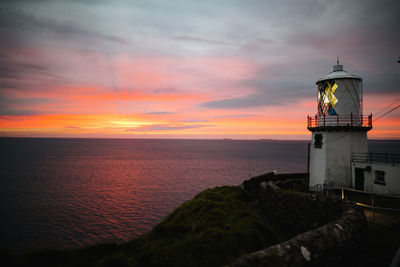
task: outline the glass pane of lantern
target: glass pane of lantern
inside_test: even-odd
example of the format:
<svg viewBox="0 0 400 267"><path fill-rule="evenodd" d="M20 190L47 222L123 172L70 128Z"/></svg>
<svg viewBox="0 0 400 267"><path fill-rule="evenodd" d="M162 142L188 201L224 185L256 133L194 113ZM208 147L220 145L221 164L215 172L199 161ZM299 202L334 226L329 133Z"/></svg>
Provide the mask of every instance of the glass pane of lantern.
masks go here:
<svg viewBox="0 0 400 267"><path fill-rule="evenodd" d="M329 81L325 81L319 84L318 87L318 112L321 117L321 115L325 116L329 114L330 115L336 115L334 108L338 102L338 100L335 95L334 93L335 93L338 87L335 81L333 80Z"/></svg>

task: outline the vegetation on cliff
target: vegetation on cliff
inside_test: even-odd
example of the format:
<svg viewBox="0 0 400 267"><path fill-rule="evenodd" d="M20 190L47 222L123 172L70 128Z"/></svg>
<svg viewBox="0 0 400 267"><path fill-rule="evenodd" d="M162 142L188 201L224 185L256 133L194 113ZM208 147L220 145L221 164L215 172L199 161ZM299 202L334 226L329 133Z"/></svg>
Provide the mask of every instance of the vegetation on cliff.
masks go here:
<svg viewBox="0 0 400 267"><path fill-rule="evenodd" d="M61 251L51 250L43 250L30 253L17 258L3 255L3 259L11 265L30 266L217 266L227 263L248 252L255 251L273 244L280 240L276 233L275 229L271 230L271 226L257 216L251 206L251 199L245 191L238 187L226 186L206 190L200 193L191 200L184 203L157 225L148 233L122 245L112 244L99 245L86 248Z"/></svg>
<svg viewBox="0 0 400 267"><path fill-rule="evenodd" d="M315 237L315 243L312 239L306 247L312 251L313 259L326 259L331 263L332 255L338 262L357 263L359 259L368 266L375 266L389 263L398 246L398 228L387 228L368 223L367 239L356 231L346 247L340 240L341 245L337 247L333 238L328 237L337 230L350 229L346 223L336 221L342 217L344 203L338 197L326 198L324 194L311 194L289 190L282 190L273 185L265 184L257 189L252 187L252 182L260 184L256 179L246 183L251 190L244 190L239 187L227 186L205 190L180 206L146 234L124 244L102 244L84 248L64 250L45 249L14 256L0 249L1 266L218 266L236 262L235 260L247 253L259 250L272 251L270 246L282 241L293 242L283 248L289 250L284 256L291 257L297 254L302 261L304 255L299 255L300 243L304 245L310 235L314 236L326 228L327 232L321 237ZM271 265L282 261L282 255L276 258L274 253L267 261ZM364 259L365 247L368 243L368 255ZM316 228L320 230L300 235L305 232ZM361 230L366 226L365 222L359 224ZM348 230L344 236L353 235ZM317 251L323 251L316 256ZM325 244L329 248L324 250ZM337 249L332 250L329 245ZM323 242L323 238L329 241Z"/></svg>

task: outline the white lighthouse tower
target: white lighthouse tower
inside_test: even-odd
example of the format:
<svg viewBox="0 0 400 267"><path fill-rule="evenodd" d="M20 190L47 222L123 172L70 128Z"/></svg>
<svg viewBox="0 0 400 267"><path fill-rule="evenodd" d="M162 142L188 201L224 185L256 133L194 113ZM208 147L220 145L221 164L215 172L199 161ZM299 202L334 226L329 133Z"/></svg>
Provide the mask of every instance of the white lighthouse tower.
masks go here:
<svg viewBox="0 0 400 267"><path fill-rule="evenodd" d="M367 132L372 129L372 115L364 116L362 108L362 78L358 76L350 74L343 70L343 65L340 65L338 60L331 73L317 81L317 114L314 116L308 116L308 123L307 127L312 133L309 164L310 180L309 182L310 190L318 191L328 187L352 187L352 172L351 163L352 153L368 153Z"/></svg>

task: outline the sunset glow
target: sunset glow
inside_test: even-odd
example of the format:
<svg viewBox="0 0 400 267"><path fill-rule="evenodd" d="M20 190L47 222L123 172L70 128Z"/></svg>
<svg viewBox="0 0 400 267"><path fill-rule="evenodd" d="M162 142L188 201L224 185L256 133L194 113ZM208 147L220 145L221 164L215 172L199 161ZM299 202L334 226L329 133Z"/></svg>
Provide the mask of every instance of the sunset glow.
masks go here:
<svg viewBox="0 0 400 267"><path fill-rule="evenodd" d="M5 1L1 6L0 32L4 38L1 44L0 75L0 136L35 137L172 138L303 139L310 139L305 117L317 113L317 89L315 81L329 73L339 54L346 71L363 77L364 99L364 114L378 113L400 97L400 66L397 62L399 39L395 39L400 21L392 6L372 3L361 12L358 5L345 2L322 8L321 12L313 12L309 9L276 1L257 1L253 5L237 2L233 5L224 1L218 2L190 3L177 1L170 4L155 2L151 5L118 1L112 4L107 1L97 3L73 1L42 2L26 1ZM400 139L400 108L373 122L373 130L368 133L370 139ZM371 27L368 14L377 13L375 9L382 9ZM341 10L342 17L337 18L337 10ZM296 14L284 20L285 14ZM330 17L336 17L336 23L331 23ZM322 15L325 19L316 24ZM336 43L335 35L341 36Z"/></svg>

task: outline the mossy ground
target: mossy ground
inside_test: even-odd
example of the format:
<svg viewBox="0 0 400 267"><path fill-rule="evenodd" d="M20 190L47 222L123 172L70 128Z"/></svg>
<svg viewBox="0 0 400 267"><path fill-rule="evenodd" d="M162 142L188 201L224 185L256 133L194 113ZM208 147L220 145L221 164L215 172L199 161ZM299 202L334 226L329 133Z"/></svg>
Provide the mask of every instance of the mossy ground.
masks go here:
<svg viewBox="0 0 400 267"><path fill-rule="evenodd" d="M52 250L42 250L25 254L20 257L16 257L5 253L0 254L6 264L24 266L217 266L228 263L243 254L269 246L281 239L266 221L257 216L251 206L251 199L245 191L237 187L225 186L206 190L200 193L192 199L181 205L148 233L122 245L112 244L97 245L86 248L60 251Z"/></svg>

